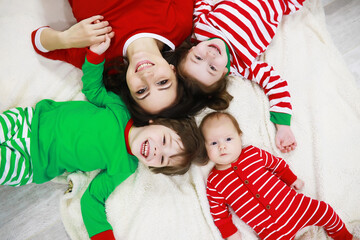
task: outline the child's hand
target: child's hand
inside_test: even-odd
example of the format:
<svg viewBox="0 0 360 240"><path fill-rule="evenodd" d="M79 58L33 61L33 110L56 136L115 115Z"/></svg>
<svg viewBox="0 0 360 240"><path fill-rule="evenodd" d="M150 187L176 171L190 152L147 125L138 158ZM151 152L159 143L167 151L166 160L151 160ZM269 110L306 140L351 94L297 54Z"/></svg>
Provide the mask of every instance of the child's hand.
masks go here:
<svg viewBox="0 0 360 240"><path fill-rule="evenodd" d="M242 238L241 234L238 230L237 232L227 238L227 240L241 240Z"/></svg>
<svg viewBox="0 0 360 240"><path fill-rule="evenodd" d="M295 149L297 145L294 134L293 134L291 129L290 126L284 125L280 125L276 124L277 130L275 141L277 147L282 153L286 153L291 151Z"/></svg>
<svg viewBox="0 0 360 240"><path fill-rule="evenodd" d="M75 24L71 27L63 32L62 33L62 38L65 43L66 41L66 48L81 48L86 47L106 41L105 40L106 33L111 39L114 35L114 32L112 32L112 29L107 21L101 21L105 17L98 15L96 15L83 20Z"/></svg>
<svg viewBox="0 0 360 240"><path fill-rule="evenodd" d="M90 46L90 50L95 53L99 55L103 54L108 48L110 45L110 41L111 41L109 36L108 35L107 33L105 36L105 41L100 43L95 44Z"/></svg>
<svg viewBox="0 0 360 240"><path fill-rule="evenodd" d="M301 179L297 179L294 183L289 186L293 188L296 190L301 190L303 188L304 184L304 183Z"/></svg>

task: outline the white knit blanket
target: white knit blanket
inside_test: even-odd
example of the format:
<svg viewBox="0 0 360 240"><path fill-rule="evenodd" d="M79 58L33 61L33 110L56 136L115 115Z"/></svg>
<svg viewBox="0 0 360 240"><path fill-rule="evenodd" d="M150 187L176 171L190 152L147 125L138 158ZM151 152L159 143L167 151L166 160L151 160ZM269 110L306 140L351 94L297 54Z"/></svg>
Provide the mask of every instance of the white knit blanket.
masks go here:
<svg viewBox="0 0 360 240"><path fill-rule="evenodd" d="M271 45L263 56L264 60L273 65L280 75L288 81L292 98L293 108L292 128L298 142L298 147L293 153L281 154L274 144L275 132L274 126L269 120L269 106L268 99L257 85L238 77L232 78L230 92L235 96L229 110L238 120L244 132L242 141L246 145L251 144L267 150L286 159L293 170L306 183L302 193L330 203L347 225L350 231L360 235L360 101L360 91L340 55L334 46L326 29L323 10L320 0L307 0L304 7L293 15L285 17ZM209 210L205 189L205 180L211 164L204 167L193 166L188 173L182 176L168 177L160 174L154 175L143 166L139 166L138 170L115 190L106 203L106 209L109 221L113 227L116 238L124 240L203 240L222 239L212 220ZM67 0L49 0L45 1L29 0L14 0L10 1L0 0L1 8L0 22L1 44L0 111L17 106L32 106L41 99L48 98L60 101L65 100L84 100L81 90L81 71L63 62L51 61L38 56L33 50L30 41L30 33L36 27L46 25L64 28L74 22ZM74 183L73 192L63 196L60 202L62 219L66 230L72 239L89 239L82 221L79 202L83 191L96 172L86 174L75 173L68 176ZM296 239L327 239L323 229L311 227L300 231ZM234 216L235 221L246 240L257 239L252 230Z"/></svg>

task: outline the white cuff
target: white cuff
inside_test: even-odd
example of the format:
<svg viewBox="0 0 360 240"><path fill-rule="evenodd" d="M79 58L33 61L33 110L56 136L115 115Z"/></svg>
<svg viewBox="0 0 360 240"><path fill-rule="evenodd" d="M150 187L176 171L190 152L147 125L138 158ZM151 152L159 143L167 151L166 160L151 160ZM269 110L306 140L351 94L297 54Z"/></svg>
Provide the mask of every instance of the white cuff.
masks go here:
<svg viewBox="0 0 360 240"><path fill-rule="evenodd" d="M41 32L45 29L50 27L42 27L38 29L35 35L35 39L34 40L36 48L40 51L45 53L50 51L48 51L48 50L43 47L40 41L40 38Z"/></svg>

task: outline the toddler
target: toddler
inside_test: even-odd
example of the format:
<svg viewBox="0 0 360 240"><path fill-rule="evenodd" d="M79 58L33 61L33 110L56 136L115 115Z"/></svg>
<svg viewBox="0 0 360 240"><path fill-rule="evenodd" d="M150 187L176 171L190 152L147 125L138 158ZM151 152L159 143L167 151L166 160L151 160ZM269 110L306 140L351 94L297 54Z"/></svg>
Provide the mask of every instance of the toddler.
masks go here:
<svg viewBox="0 0 360 240"><path fill-rule="evenodd" d="M258 83L270 100L270 119L277 127L276 146L283 152L288 152L295 149L297 144L290 127L292 109L287 82L276 73L272 66L258 59L268 46L273 38L283 16L297 11L302 5L304 0L258 0L254 1L242 0L230 0L214 1L196 0L194 12L194 27L191 41L198 44L180 56L178 71L180 75L204 92L209 93L220 91L226 91L226 75L230 73L243 77ZM225 94L218 93L216 94L226 96Z"/></svg>
<svg viewBox="0 0 360 240"><path fill-rule="evenodd" d="M215 223L224 238L231 239L241 239L241 235L232 221L232 216L229 210L230 206L237 215L255 231L261 239L278 240L294 239L295 235L300 229L311 225L322 226L330 237L337 240L359 240L350 234L341 219L327 203L310 198L296 191L303 187L304 182L296 177L284 160L254 146L248 146L242 149L241 135L242 133L237 122L234 117L227 113L213 112L206 116L201 122L200 129L205 140L206 158L216 164L209 174L207 181L207 194L211 212Z"/></svg>
<svg viewBox="0 0 360 240"><path fill-rule="evenodd" d="M158 119L151 121L150 125L139 127L133 126L127 108L118 95L106 91L102 83L102 78L104 53L111 43L108 35L105 42L91 46L83 66L83 92L89 101L56 102L51 100L43 100L37 103L35 108L16 108L6 111L0 115L0 184L4 185L17 186L33 183L39 184L48 181L66 172L83 171L102 170L92 181L82 197L81 202L81 209L85 226L91 239L114 239L111 225L107 221L105 209L105 201L117 186L134 173L138 165L138 161L148 166L156 173L162 173L170 175L186 173L190 166L190 159L194 159L195 153L201 146L201 138L194 119L180 119L176 120Z"/></svg>

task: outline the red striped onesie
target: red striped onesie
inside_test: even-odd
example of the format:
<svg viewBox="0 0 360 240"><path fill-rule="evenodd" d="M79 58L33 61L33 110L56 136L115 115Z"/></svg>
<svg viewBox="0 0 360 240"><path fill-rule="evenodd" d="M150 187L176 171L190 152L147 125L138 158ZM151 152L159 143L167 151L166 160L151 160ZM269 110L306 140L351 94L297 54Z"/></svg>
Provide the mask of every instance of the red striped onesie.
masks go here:
<svg viewBox="0 0 360 240"><path fill-rule="evenodd" d="M258 60L258 56L264 52L270 43L283 16L297 11L305 0L237 0L221 1L214 5L204 0L196 0L194 12L194 28L192 38L193 43L207 40L215 37L220 38L226 42L229 48L231 59L230 70L231 74L240 75L259 84L262 87L270 102L270 109L271 121L277 124L290 125L292 110L287 82L278 75L273 67L264 62Z"/></svg>
<svg viewBox="0 0 360 240"><path fill-rule="evenodd" d="M265 240L294 239L296 233L301 229L309 225L323 226L327 232L333 239L340 240L351 240L352 236L348 231L340 218L328 204L322 201L315 200L295 191L290 186L297 178L283 159L276 157L265 151L253 146L248 146L242 150L238 160L231 165L231 167L225 170L218 170L214 168L209 174L207 182L207 194L210 206L210 210L216 225L225 239L235 233L237 229L233 223L229 209L230 205L236 214L256 232L261 239Z"/></svg>

